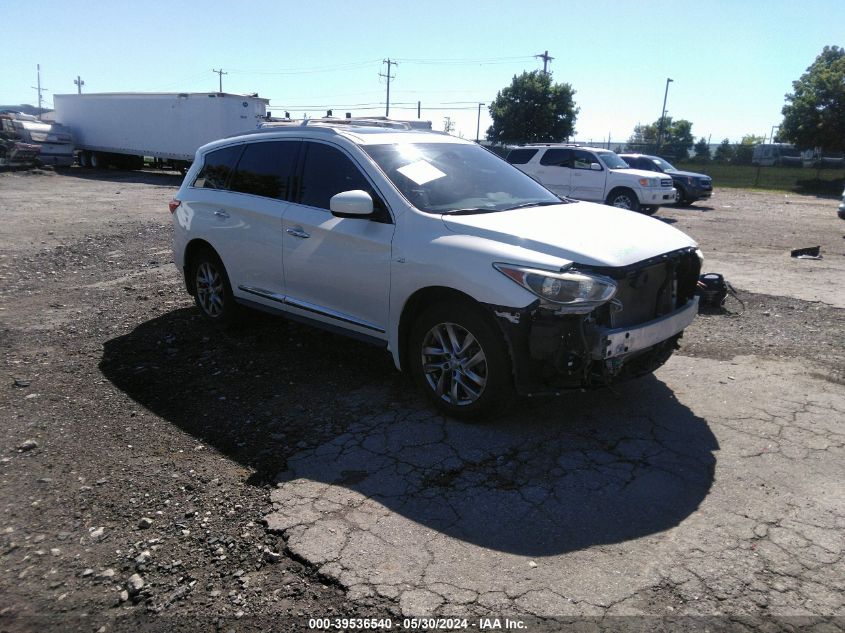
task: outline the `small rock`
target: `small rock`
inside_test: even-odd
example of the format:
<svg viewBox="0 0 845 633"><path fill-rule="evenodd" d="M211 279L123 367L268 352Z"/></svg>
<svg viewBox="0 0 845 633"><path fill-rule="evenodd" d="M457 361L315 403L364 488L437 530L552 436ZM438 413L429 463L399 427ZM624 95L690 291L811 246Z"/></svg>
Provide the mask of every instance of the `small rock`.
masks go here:
<svg viewBox="0 0 845 633"><path fill-rule="evenodd" d="M134 574L130 576L126 583L126 587L129 593L129 595L134 596L138 594L142 590L145 585L143 578L138 574Z"/></svg>
<svg viewBox="0 0 845 633"><path fill-rule="evenodd" d="M19 451L26 452L38 448L39 445L37 441L33 439L28 439L23 442L17 447Z"/></svg>
<svg viewBox="0 0 845 633"><path fill-rule="evenodd" d="M81 574L82 577L86 577L91 576L94 572L95 571L91 568L86 568Z"/></svg>
<svg viewBox="0 0 845 633"><path fill-rule="evenodd" d="M532 568L536 568L538 566L536 562L535 561L531 561L527 564Z"/></svg>
<svg viewBox="0 0 845 633"><path fill-rule="evenodd" d="M99 527L95 528L91 528L89 534L90 538L96 541L102 539L104 535L104 527Z"/></svg>
<svg viewBox="0 0 845 633"><path fill-rule="evenodd" d="M235 612L234 616L237 620L238 619L242 618L245 614L243 610L239 610Z"/></svg>
<svg viewBox="0 0 845 633"><path fill-rule="evenodd" d="M116 574L115 570L111 568L108 568L104 570L99 574L99 577L104 578L111 578L115 576Z"/></svg>
<svg viewBox="0 0 845 633"><path fill-rule="evenodd" d="M148 517L142 517L138 523L138 529L147 529L151 527L153 523L153 519Z"/></svg>
<svg viewBox="0 0 845 633"><path fill-rule="evenodd" d="M151 559L151 554L150 550L143 550L134 560L137 565L142 565L147 563Z"/></svg>
<svg viewBox="0 0 845 633"><path fill-rule="evenodd" d="M14 382L14 386L20 388L24 388L29 386L30 385L30 381L21 379L15 379Z"/></svg>
<svg viewBox="0 0 845 633"><path fill-rule="evenodd" d="M119 594L119 595L118 599L120 603L126 602L129 598L129 594L127 590L123 589Z"/></svg>
<svg viewBox="0 0 845 633"><path fill-rule="evenodd" d="M60 556L61 554L61 550L58 548L51 548L50 551L51 555L56 556Z"/></svg>
<svg viewBox="0 0 845 633"><path fill-rule="evenodd" d="M268 549L264 551L264 557L267 562L272 563L277 563L281 561L282 557L280 553L272 551Z"/></svg>

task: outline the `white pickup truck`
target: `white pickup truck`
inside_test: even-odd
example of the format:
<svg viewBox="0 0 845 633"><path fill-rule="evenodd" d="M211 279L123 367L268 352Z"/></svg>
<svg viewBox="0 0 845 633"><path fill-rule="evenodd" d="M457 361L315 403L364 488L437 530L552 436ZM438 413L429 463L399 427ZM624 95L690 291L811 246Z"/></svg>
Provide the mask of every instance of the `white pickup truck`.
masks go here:
<svg viewBox="0 0 845 633"><path fill-rule="evenodd" d="M654 213L660 205L673 204L677 199L671 176L633 169L615 153L608 150L565 144L534 144L512 149L506 158L509 162L559 196L595 202L602 202L609 205L650 214Z"/></svg>

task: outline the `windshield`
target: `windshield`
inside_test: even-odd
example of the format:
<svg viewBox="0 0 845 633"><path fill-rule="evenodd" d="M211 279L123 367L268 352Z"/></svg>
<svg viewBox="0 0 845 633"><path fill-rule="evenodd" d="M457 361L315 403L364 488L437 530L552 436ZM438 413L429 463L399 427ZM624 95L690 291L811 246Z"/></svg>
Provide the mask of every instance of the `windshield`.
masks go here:
<svg viewBox="0 0 845 633"><path fill-rule="evenodd" d="M678 171L675 167L663 159L658 157L654 157L651 159L654 164L658 166L659 170L665 172L673 172Z"/></svg>
<svg viewBox="0 0 845 633"><path fill-rule="evenodd" d="M529 177L500 158L478 146L453 143L407 143L409 144L366 145L362 147L379 166L407 200L422 211L433 213L477 213L499 211L522 207L563 203L560 199Z"/></svg>
<svg viewBox="0 0 845 633"><path fill-rule="evenodd" d="M629 169L630 167L623 159L613 152L596 152L596 154L608 169Z"/></svg>

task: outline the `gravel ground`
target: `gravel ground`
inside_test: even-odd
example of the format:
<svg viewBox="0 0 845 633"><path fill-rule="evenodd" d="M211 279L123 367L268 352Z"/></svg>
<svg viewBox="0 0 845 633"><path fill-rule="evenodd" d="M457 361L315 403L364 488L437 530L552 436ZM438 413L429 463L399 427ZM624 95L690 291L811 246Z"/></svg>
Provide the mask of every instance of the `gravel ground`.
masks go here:
<svg viewBox="0 0 845 633"><path fill-rule="evenodd" d="M0 349L0 414L5 423L0 434L0 631L307 630L308 616L381 617L404 614L402 602L383 592L355 592L301 551L288 546L286 529L268 529L266 517L275 509L271 496L291 458L326 444L387 409L429 411L383 351L282 320L253 314L246 327L226 335L210 331L201 321L171 261L168 201L179 185L173 174L111 172L96 174L70 171L0 173ZM790 363L835 386L845 385L845 299L841 285L827 285L830 301L818 301L802 290L801 269L786 271L777 286L734 282L745 307L742 315L704 314L687 331L679 354L695 367L748 355L767 363ZM712 203L687 210L661 210L660 216L696 237L709 257L707 270L725 270L736 263L735 252L781 262L785 246L807 220L791 213L808 208L813 232L801 239L822 243L826 260L799 262L816 271L813 293L843 275L845 248L833 201L792 196L788 215L774 212L784 195L718 189ZM651 613L662 614L675 597L653 590ZM742 226L739 208L751 226L723 234L724 226ZM525 409L541 416L549 402Z"/></svg>

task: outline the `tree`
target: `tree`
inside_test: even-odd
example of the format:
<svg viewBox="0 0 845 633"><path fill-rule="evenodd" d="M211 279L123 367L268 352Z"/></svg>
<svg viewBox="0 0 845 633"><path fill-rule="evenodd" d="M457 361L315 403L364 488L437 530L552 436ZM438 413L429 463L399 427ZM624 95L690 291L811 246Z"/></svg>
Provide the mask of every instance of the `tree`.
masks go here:
<svg viewBox="0 0 845 633"><path fill-rule="evenodd" d="M649 151L659 152L663 154L670 154L678 160L686 160L694 143L694 139L691 132L692 123L684 119L675 120L667 116L664 121L664 127L662 140L658 149L657 144L658 132L660 128L660 119L649 125L636 125L632 134L627 143L628 150L644 152Z"/></svg>
<svg viewBox="0 0 845 633"><path fill-rule="evenodd" d="M574 134L574 125L579 110L575 105L573 97L575 93L570 84L562 83L552 83L551 75L540 71L532 71L513 78L511 85L498 92L496 99L489 105L489 112L494 122L486 132L487 139L495 143L536 142L555 142L565 140Z"/></svg>
<svg viewBox="0 0 845 633"><path fill-rule="evenodd" d="M694 146L694 161L701 163L705 163L709 161L711 157L709 144L706 139L702 137Z"/></svg>
<svg viewBox="0 0 845 633"><path fill-rule="evenodd" d="M729 139L725 138L716 149L715 153L714 160L718 162L730 162L734 158L735 152L733 145L730 143Z"/></svg>
<svg viewBox="0 0 845 633"><path fill-rule="evenodd" d="M451 117L444 117L444 131L446 134L450 134L454 131L455 127L455 123L451 119Z"/></svg>
<svg viewBox="0 0 845 633"><path fill-rule="evenodd" d="M765 137L748 134L743 137L739 145L735 149L733 158L731 162L738 164L743 164L748 165L752 162L754 146L765 141Z"/></svg>
<svg viewBox="0 0 845 633"><path fill-rule="evenodd" d="M845 49L834 46L825 46L822 52L800 78L793 82L793 93L785 95L786 103L782 110L784 118L779 135L782 139L793 143L800 149L808 149L822 147L827 150L838 151L845 150Z"/></svg>

